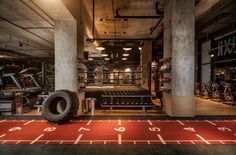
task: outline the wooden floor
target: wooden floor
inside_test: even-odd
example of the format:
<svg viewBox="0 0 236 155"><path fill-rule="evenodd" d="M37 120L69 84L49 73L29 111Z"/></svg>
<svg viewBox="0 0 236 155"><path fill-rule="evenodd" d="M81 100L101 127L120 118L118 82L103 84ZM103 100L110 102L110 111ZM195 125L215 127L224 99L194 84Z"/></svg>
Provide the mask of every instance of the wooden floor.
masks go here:
<svg viewBox="0 0 236 155"><path fill-rule="evenodd" d="M195 97L196 109L196 115L236 115L236 106L226 105L228 104L223 104L219 102L215 102L210 100L204 99L197 97ZM159 100L153 100L154 104L158 106L157 107L150 109L146 109L148 110L144 113L142 109L141 108L131 109L118 109L114 108L111 113L111 110L110 112L109 108L96 109L95 115L109 115L107 116L116 115L131 115L138 116L136 115L145 116L150 116L161 115L165 115L165 114L161 109L160 105ZM41 112L37 112L37 110L33 110L29 112L24 114L25 115L41 115ZM83 114L86 115L91 115L89 114Z"/></svg>
<svg viewBox="0 0 236 155"><path fill-rule="evenodd" d="M236 106L233 106L221 103L222 102L217 102L205 99L199 98L200 97L195 97L196 109L196 115L236 115Z"/></svg>

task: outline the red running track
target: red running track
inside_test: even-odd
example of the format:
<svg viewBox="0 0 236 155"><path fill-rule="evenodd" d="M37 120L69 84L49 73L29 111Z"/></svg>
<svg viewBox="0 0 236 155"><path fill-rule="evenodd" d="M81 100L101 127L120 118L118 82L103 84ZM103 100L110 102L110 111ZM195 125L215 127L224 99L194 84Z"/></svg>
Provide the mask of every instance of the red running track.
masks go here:
<svg viewBox="0 0 236 155"><path fill-rule="evenodd" d="M0 120L0 144L236 144L236 120L159 120L84 120L72 121L65 125L51 124L44 120Z"/></svg>

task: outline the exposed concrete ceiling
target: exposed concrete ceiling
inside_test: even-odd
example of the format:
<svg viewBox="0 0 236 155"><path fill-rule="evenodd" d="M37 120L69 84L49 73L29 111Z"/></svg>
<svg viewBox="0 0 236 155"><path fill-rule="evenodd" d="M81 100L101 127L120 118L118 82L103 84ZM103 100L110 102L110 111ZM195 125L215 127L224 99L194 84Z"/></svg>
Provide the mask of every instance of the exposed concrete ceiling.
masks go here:
<svg viewBox="0 0 236 155"><path fill-rule="evenodd" d="M104 0L95 0L95 27L97 32L95 37L100 38L155 38L161 31L163 27L163 22L161 22L154 32L155 33L150 34L150 29L155 26L160 19L132 19L127 18L125 19L119 19L113 18L116 16L116 12L118 9L121 16L155 16L157 15L155 7L155 3L161 0ZM83 0L85 6L89 13L90 18L93 19L93 0Z"/></svg>
<svg viewBox="0 0 236 155"><path fill-rule="evenodd" d="M61 1L57 0L0 0L0 49L11 51L10 50L32 56L41 57L51 57L54 53L54 30L55 20L64 17L70 18L70 13L66 8ZM154 5L157 1L162 5L164 0L95 0L95 37L112 39L117 38L132 38L136 39L143 38L148 38L152 39L157 37L161 39L160 35L163 30L163 20L160 23L152 34L150 34L150 29L158 23L159 19L115 19L116 11L118 9L120 16L154 16L158 15L155 11ZM235 8L231 5L221 10L214 11L214 7L222 3L224 4L231 0L196 0L196 11L197 26L201 28L201 33L216 31L229 24L232 19L232 14L223 14L230 12ZM92 30L93 26L92 10L93 10L92 0L81 0L81 8L82 18L81 23L88 38L93 38ZM85 47L87 51L92 51L94 48L94 44L85 43ZM211 22L216 18L217 16L217 22ZM222 18L222 14L226 15Z"/></svg>
<svg viewBox="0 0 236 155"><path fill-rule="evenodd" d="M221 30L227 27L228 30L232 30L235 29L236 15L236 4L235 0L221 0L204 13L198 21L197 19L196 27L196 31L198 35L201 34L212 34L216 33ZM211 1L213 0L208 0Z"/></svg>
<svg viewBox="0 0 236 155"><path fill-rule="evenodd" d="M37 6L34 5L32 1L26 0L0 0L0 46L5 49L10 50L29 55L40 57L46 57L50 56L53 52L54 46L54 36L53 29L54 23L49 19L42 10L37 9Z"/></svg>

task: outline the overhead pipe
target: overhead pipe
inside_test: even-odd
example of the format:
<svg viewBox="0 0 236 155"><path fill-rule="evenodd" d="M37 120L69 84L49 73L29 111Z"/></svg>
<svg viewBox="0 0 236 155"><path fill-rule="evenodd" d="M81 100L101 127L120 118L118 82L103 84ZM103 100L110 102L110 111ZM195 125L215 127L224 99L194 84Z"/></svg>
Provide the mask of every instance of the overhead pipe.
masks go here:
<svg viewBox="0 0 236 155"><path fill-rule="evenodd" d="M153 38L95 38L91 39L87 39L88 42L101 41L137 41L148 40L152 41L150 40L156 40Z"/></svg>
<svg viewBox="0 0 236 155"><path fill-rule="evenodd" d="M93 21L93 26L92 30L93 38L95 38L95 0L93 0L93 7L92 14L93 18L92 16L93 20L92 23Z"/></svg>
<svg viewBox="0 0 236 155"><path fill-rule="evenodd" d="M116 14L115 18L126 19L156 19L163 18L163 15L151 16L122 16L119 14L119 10L117 8L116 13Z"/></svg>
<svg viewBox="0 0 236 155"><path fill-rule="evenodd" d="M160 18L160 19L155 26L151 28L150 35L152 35L152 34L161 22L163 19L164 18Z"/></svg>

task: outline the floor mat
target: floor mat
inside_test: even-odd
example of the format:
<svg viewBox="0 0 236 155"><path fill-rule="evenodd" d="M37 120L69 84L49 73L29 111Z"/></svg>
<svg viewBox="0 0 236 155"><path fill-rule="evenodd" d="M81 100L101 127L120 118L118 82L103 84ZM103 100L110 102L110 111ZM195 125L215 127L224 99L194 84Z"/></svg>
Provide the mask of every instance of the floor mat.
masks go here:
<svg viewBox="0 0 236 155"><path fill-rule="evenodd" d="M63 125L52 124L44 120L0 120L0 144L135 144L184 144L236 144L236 120L74 120L67 124Z"/></svg>

